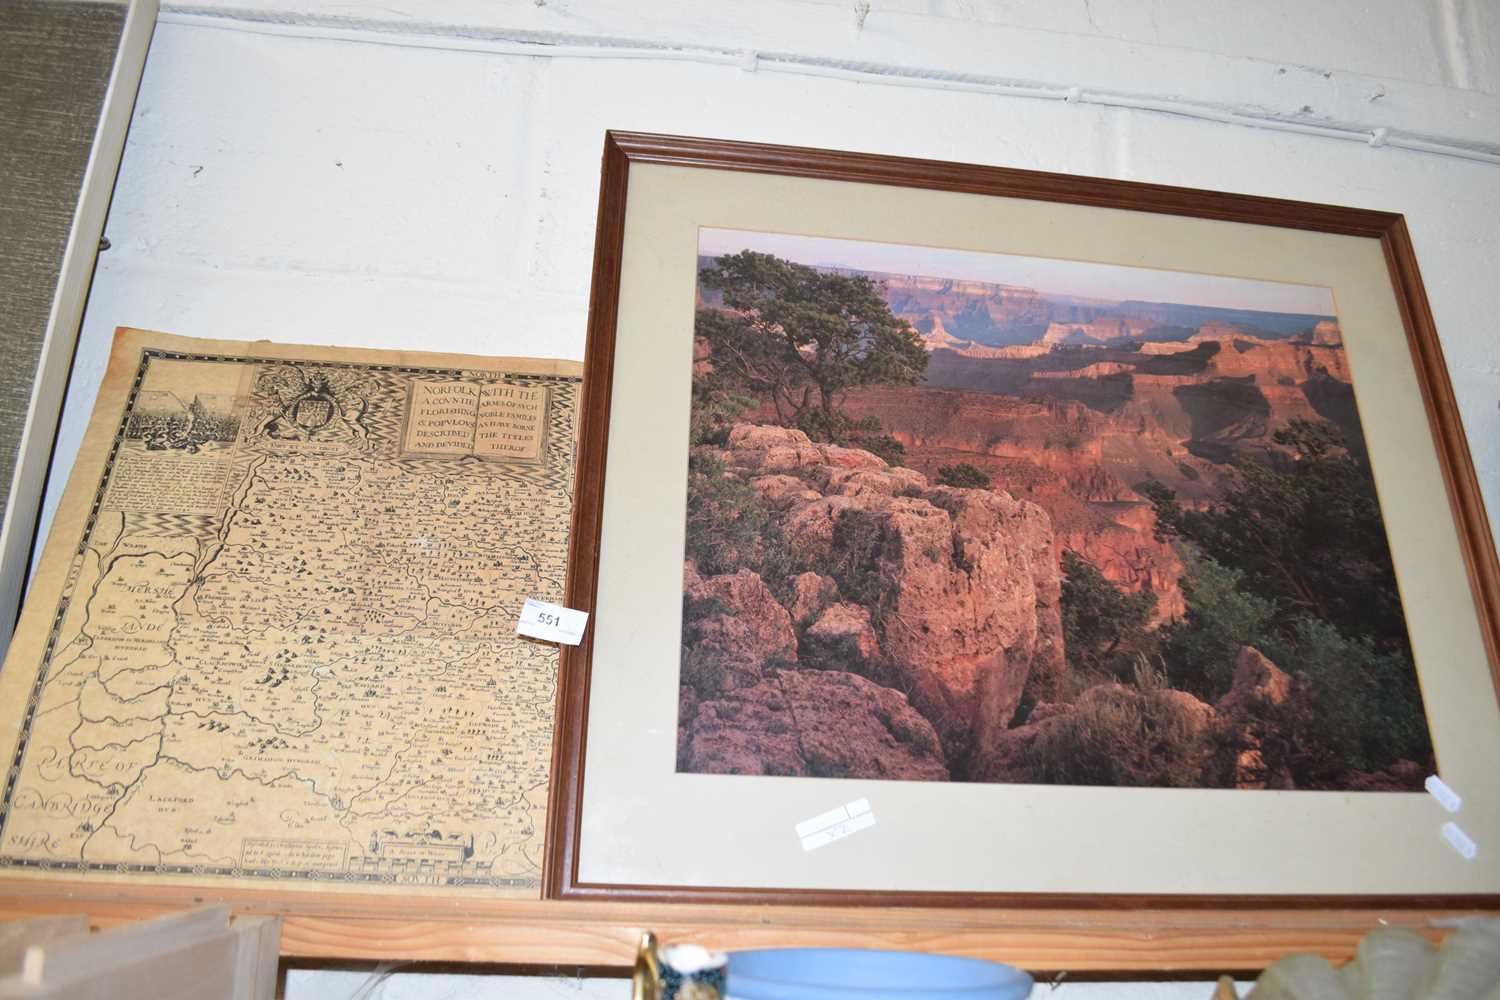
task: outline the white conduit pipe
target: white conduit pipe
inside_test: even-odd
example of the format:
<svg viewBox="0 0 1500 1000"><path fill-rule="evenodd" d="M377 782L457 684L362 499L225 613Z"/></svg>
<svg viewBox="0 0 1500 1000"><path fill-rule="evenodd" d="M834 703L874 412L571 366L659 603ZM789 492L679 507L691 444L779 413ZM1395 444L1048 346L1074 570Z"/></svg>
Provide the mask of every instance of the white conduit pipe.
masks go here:
<svg viewBox="0 0 1500 1000"><path fill-rule="evenodd" d="M1460 145L1394 135L1383 127L1369 130L1307 123L1223 111L1186 101L1148 98L1070 87L989 80L923 71L904 67L843 62L789 53L752 52L660 46L618 45L588 39L557 44L547 41L414 33L266 20L244 14L195 12L190 5L165 5L158 18L161 22L267 35L538 58L676 61L850 81L862 83L1102 106L1166 114L1219 123L1391 147L1500 166L1500 155Z"/></svg>

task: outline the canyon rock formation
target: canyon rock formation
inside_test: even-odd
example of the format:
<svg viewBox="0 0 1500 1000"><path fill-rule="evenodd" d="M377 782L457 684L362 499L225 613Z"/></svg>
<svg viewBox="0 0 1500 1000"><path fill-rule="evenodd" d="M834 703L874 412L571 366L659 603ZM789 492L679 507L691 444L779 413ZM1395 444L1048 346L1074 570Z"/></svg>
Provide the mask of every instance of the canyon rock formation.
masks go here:
<svg viewBox="0 0 1500 1000"><path fill-rule="evenodd" d="M905 695L851 673L838 671L780 669L769 672L761 683L695 706L684 720L679 765L681 770L702 773L871 778L944 781L950 779L939 740L931 724L910 706Z"/></svg>
<svg viewBox="0 0 1500 1000"><path fill-rule="evenodd" d="M725 684L732 688L759 684L767 664L796 660L797 641L789 613L773 596L759 576L747 569L736 573L710 577L686 584L685 595L688 602L696 602L706 608L706 614L696 618L684 639L703 653L712 655L723 671Z"/></svg>
<svg viewBox="0 0 1500 1000"><path fill-rule="evenodd" d="M704 602L704 616L689 623L685 643L722 660L730 699L756 684L770 664L858 675L900 695L934 726L948 767L961 772L972 755L1007 728L1025 692L1048 692L1064 670L1059 604L1060 580L1050 521L1043 509L1001 491L934 486L919 471L891 466L867 451L811 442L800 430L738 424L714 455L762 496L796 560L809 568L769 587L751 571L699 580L687 588L688 603ZM698 719L723 720L711 701L698 707ZM772 590L784 592L790 609L775 602Z"/></svg>
<svg viewBox="0 0 1500 1000"><path fill-rule="evenodd" d="M1049 514L1058 547L1079 553L1119 587L1155 594L1157 623L1181 618L1186 606L1178 584L1184 567L1171 546L1155 537L1154 512L1138 488L1149 480L1164 484L1189 508L1218 500L1235 480L1234 459L1247 453L1286 454L1272 435L1294 419L1332 421L1356 450L1364 445L1336 323L1324 322L1304 339L1258 337L1233 324L1210 323L1183 341L1082 346L934 349L925 387L872 387L848 393L842 404L853 417L874 417L905 449L904 462L933 477L944 465L972 464L1018 498L1034 502Z"/></svg>

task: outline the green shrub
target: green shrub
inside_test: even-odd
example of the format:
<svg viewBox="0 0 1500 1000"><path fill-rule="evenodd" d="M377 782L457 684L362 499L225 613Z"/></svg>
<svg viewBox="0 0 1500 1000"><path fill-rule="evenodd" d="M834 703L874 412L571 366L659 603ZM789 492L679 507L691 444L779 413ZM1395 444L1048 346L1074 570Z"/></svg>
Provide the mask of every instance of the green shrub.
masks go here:
<svg viewBox="0 0 1500 1000"><path fill-rule="evenodd" d="M1235 586L1273 604L1283 634L1295 619L1308 616L1330 622L1344 636L1369 638L1379 650L1410 651L1406 626L1373 478L1360 442L1346 442L1339 429L1326 422L1293 420L1272 435L1281 452L1266 455L1250 451L1234 453L1234 485L1208 509L1184 509L1170 489L1155 481L1137 488L1154 505L1158 537L1176 537L1192 542L1206 555L1241 574Z"/></svg>
<svg viewBox="0 0 1500 1000"><path fill-rule="evenodd" d="M900 466L905 458L905 446L898 440L889 434L879 433L850 441L852 446L871 452L891 466Z"/></svg>
<svg viewBox="0 0 1500 1000"><path fill-rule="evenodd" d="M1423 764L1433 757L1430 737L1412 662L1401 652L1379 652L1368 639L1349 639L1326 621L1303 617L1293 625L1291 641L1269 643L1265 651L1272 660L1299 679L1304 687L1308 720L1295 735L1295 752L1284 762L1301 788L1337 784L1348 768L1376 772L1403 758Z"/></svg>
<svg viewBox="0 0 1500 1000"><path fill-rule="evenodd" d="M988 489L991 484L990 477L970 463L959 463L955 465L945 466L938 468L937 482L941 485L958 488Z"/></svg>
<svg viewBox="0 0 1500 1000"><path fill-rule="evenodd" d="M1222 728L1219 771L1231 781L1237 754L1251 748L1259 754L1269 780L1304 789L1346 789L1351 771L1378 772L1403 759L1431 768L1432 748L1411 663L1400 653L1380 653L1368 639L1348 639L1328 622L1303 617L1293 624L1291 638L1272 637L1261 651L1294 679L1287 696L1278 703L1257 699L1245 700Z"/></svg>
<svg viewBox="0 0 1500 1000"><path fill-rule="evenodd" d="M717 598L695 599L684 593L683 600L683 622L684 634L688 634L696 623L710 617L724 614L727 610L726 606Z"/></svg>
<svg viewBox="0 0 1500 1000"><path fill-rule="evenodd" d="M848 510L835 522L830 554L815 571L833 578L845 599L873 609L882 595L880 567L885 541L883 529L879 521L856 510Z"/></svg>
<svg viewBox="0 0 1500 1000"><path fill-rule="evenodd" d="M716 651L700 646L682 646L680 671L680 683L696 692L701 697L707 699L715 698L724 691L727 673Z"/></svg>
<svg viewBox="0 0 1500 1000"><path fill-rule="evenodd" d="M899 465L904 455L904 446L893 437L884 432L878 418L872 415L855 420L839 408L826 415L821 410L807 410L798 417L797 426L813 440L869 451L891 465Z"/></svg>
<svg viewBox="0 0 1500 1000"><path fill-rule="evenodd" d="M690 414L689 440L692 445L708 445L720 447L726 444L734 423L737 419L757 405L754 399L746 396L716 389L711 383L695 380L693 387Z"/></svg>
<svg viewBox="0 0 1500 1000"><path fill-rule="evenodd" d="M1056 784L1122 786L1202 787L1206 770L1215 758L1215 739L1167 689L1139 690L1107 683L1089 689L1066 716L1042 724L1026 755L1026 764L1034 781Z"/></svg>
<svg viewBox="0 0 1500 1000"><path fill-rule="evenodd" d="M1116 587L1089 561L1071 551L1064 551L1062 560L1061 612L1065 650L1074 664L1083 670L1106 670L1116 674L1130 666L1120 655L1138 651L1146 640L1156 603L1156 596L1148 590L1130 594Z"/></svg>
<svg viewBox="0 0 1500 1000"><path fill-rule="evenodd" d="M686 554L705 576L736 572L741 569L749 569L759 574L770 589L781 598L794 568L794 561L784 537L753 488L735 475L727 472L721 460L699 453L690 457L687 502Z"/></svg>
<svg viewBox="0 0 1500 1000"><path fill-rule="evenodd" d="M1170 683L1213 701L1230 689L1236 656L1243 645L1266 649L1276 614L1276 603L1241 588L1243 574L1203 555L1190 543L1176 546L1186 568L1180 582L1187 607L1185 618L1165 630L1163 651Z"/></svg>

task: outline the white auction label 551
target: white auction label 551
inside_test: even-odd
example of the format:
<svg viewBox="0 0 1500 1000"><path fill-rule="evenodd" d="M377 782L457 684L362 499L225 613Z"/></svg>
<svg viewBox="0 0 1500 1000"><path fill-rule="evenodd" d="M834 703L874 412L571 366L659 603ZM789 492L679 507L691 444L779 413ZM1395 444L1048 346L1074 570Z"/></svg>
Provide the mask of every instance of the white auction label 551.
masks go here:
<svg viewBox="0 0 1500 1000"><path fill-rule="evenodd" d="M525 602L518 621L517 633L529 637L576 646L581 640L588 618L588 613L529 598Z"/></svg>

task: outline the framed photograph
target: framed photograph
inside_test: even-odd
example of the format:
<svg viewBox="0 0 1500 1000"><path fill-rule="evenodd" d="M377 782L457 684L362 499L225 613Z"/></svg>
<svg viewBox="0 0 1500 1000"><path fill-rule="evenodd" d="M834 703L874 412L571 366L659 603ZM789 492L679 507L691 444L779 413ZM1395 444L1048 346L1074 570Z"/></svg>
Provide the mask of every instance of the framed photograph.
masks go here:
<svg viewBox="0 0 1500 1000"><path fill-rule="evenodd" d="M696 139L613 133L606 138L567 603L593 615L584 643L564 653L544 884L549 897L912 905L1496 905L1500 855L1458 850L1448 822L1478 846L1500 842L1500 686L1500 569L1404 222L1395 214L1026 171ZM1464 797L1456 817L1423 789L1434 773Z"/></svg>

